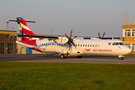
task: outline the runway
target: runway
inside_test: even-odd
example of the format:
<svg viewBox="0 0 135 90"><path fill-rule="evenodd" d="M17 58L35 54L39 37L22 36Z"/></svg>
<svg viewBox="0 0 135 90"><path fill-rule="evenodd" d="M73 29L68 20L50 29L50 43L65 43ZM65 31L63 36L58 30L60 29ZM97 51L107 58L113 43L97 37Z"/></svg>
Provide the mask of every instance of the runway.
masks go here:
<svg viewBox="0 0 135 90"><path fill-rule="evenodd" d="M74 57L68 57L65 59L60 59L59 55L51 54L41 54L37 55L31 54L33 55L0 55L0 62L39 62L54 63L84 63L99 64L135 64L135 58L125 58L124 60L120 60L116 57L103 57L89 56L85 56L79 59Z"/></svg>

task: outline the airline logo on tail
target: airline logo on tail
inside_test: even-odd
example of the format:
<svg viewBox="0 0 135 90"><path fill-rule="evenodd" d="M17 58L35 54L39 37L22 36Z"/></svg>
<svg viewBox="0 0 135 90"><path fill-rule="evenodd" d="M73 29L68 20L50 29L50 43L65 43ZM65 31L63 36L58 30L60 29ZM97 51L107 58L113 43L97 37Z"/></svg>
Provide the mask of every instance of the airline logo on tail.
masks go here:
<svg viewBox="0 0 135 90"><path fill-rule="evenodd" d="M24 19L20 17L18 17L17 20L17 22L18 20L22 29L22 35L35 35L27 26L27 25ZM22 37L22 40L28 40L30 39L26 37Z"/></svg>
<svg viewBox="0 0 135 90"><path fill-rule="evenodd" d="M35 23L35 21L26 21L21 17L17 17L17 20L10 20L8 21L17 22L18 23L18 27L21 32L22 35L27 35L36 36L27 26L26 22L33 23ZM42 52L37 46L36 39L29 40L29 37L22 37L22 40L21 41L17 41L15 42L21 45L23 45L29 48Z"/></svg>

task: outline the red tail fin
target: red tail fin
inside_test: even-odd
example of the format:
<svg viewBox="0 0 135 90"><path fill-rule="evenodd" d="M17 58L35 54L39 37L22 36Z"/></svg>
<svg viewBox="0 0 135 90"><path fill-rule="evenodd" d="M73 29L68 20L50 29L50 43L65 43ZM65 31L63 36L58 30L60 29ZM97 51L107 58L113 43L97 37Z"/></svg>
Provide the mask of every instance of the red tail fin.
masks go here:
<svg viewBox="0 0 135 90"><path fill-rule="evenodd" d="M24 19L20 17L18 17L17 20L21 22L20 23L22 30L22 35L35 35L27 26L27 25ZM29 38L25 37L23 37L22 40L29 40Z"/></svg>

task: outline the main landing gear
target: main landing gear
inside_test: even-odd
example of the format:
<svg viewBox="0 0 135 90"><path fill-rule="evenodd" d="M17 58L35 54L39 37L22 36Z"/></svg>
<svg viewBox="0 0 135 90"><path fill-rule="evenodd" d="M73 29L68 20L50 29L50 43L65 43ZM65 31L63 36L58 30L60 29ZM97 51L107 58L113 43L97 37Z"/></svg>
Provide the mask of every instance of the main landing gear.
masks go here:
<svg viewBox="0 0 135 90"><path fill-rule="evenodd" d="M67 55L65 54L60 54L60 58L63 59L65 59ZM82 58L82 56L76 56L76 58Z"/></svg>
<svg viewBox="0 0 135 90"><path fill-rule="evenodd" d="M65 54L61 54L60 57L62 59L66 58L66 55Z"/></svg>

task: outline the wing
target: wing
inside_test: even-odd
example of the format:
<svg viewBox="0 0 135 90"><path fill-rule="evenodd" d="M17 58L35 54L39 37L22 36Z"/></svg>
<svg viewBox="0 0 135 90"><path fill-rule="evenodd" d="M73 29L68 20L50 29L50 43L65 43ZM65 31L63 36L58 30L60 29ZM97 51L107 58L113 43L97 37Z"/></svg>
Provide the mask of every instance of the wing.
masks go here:
<svg viewBox="0 0 135 90"><path fill-rule="evenodd" d="M29 35L18 35L18 37L23 37L36 38L41 38L54 39L58 39L58 37L56 36L41 36Z"/></svg>

